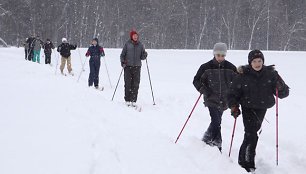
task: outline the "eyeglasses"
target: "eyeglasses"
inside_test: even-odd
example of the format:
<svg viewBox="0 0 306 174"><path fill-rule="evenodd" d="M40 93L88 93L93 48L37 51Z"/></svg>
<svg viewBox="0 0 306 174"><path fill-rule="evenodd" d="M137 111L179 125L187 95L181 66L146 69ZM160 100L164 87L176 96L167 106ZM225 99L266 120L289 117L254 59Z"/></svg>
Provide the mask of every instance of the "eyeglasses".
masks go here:
<svg viewBox="0 0 306 174"><path fill-rule="evenodd" d="M227 55L220 54L216 54L217 57L225 57Z"/></svg>

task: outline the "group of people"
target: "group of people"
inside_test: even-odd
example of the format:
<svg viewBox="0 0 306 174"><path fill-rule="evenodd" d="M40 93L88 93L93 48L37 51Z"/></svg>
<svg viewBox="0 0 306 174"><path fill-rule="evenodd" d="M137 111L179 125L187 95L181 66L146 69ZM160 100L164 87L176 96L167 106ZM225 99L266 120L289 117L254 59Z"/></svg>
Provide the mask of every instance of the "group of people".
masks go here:
<svg viewBox="0 0 306 174"><path fill-rule="evenodd" d="M238 163L249 172L255 171L255 160L256 148L258 140L258 132L261 128L267 109L275 105L275 97L284 98L289 95L289 88L285 83L273 66L268 66L264 65L265 59L263 53L259 50L253 50L248 53L248 65L237 67L225 59L227 52L227 45L224 43L215 43L213 50L213 59L201 65L193 80L194 87L204 96L204 104L209 110L211 122L203 137L202 141L211 146L215 146L222 150L221 122L223 113L226 109L230 108L232 116L236 119L241 114L240 107L241 107L244 126L244 139L240 148ZM143 45L139 40L139 36L137 32L133 30L130 33L130 39L125 43L120 56L121 65L124 71L125 93L124 98L127 106L134 106L137 101L141 70L142 65L141 61L146 59L148 55ZM90 71L88 81L88 86L91 87L99 88L99 74L101 59L105 54L103 47L99 45L99 40L94 38L85 55L86 57L90 57L89 62ZM47 64L51 64L51 50L55 48L49 38L44 44L38 37L31 37L26 39L25 46L26 60L30 60L40 63L40 48L44 49ZM61 64L60 68L62 75L66 62L68 71L73 76L71 65L71 51L76 49L77 45L69 44L66 38L62 38L62 43L56 48L61 56Z"/></svg>
<svg viewBox="0 0 306 174"><path fill-rule="evenodd" d="M275 96L282 99L289 95L289 88L275 69L274 65L268 66L264 65L265 59L263 53L259 50L253 50L249 52L248 59L248 65L237 67L225 59L227 51L227 45L224 43L215 43L213 51L214 56L213 59L206 63L201 65L194 78L193 83L195 87L204 97L204 105L209 108L209 113L211 118L211 122L203 137L202 141L211 146L217 146L221 152L222 148L221 123L223 113L228 107L231 111L231 115L236 119L241 113L240 109L241 107L244 127L244 139L240 148L238 163L249 172L255 171L255 160L256 148L258 140L258 132L260 131L267 109L275 105Z"/></svg>
<svg viewBox="0 0 306 174"><path fill-rule="evenodd" d="M52 49L54 49L55 48L53 44L50 39L47 39L46 42L43 42L40 38L39 36L31 36L33 37L26 38L25 42L23 43L25 50L25 60L27 60L35 62L40 63L40 53L42 48L44 49L45 57L45 64L51 64L51 57Z"/></svg>
<svg viewBox="0 0 306 174"><path fill-rule="evenodd" d="M124 70L125 94L124 98L127 106L136 107L137 100L140 81L141 67L142 65L141 60L145 60L148 55L143 45L139 40L139 36L136 31L132 30L130 33L130 38L125 44L121 53L120 58L120 62L123 69ZM102 89L99 86L99 73L101 61L101 57L105 57L105 53L103 47L99 45L99 41L98 38L94 38L91 42L91 45L88 49L85 55L86 57L90 57L89 62L90 71L88 81L88 86L91 87L93 86L97 89ZM52 49L55 48L52 42L48 38L45 43L38 37L33 37L27 38L24 44L25 48L25 56L26 60L31 60L40 63L40 52L41 48L44 48L46 64L51 64L51 57ZM69 43L66 38L62 38L62 42L57 48L57 52L59 52L61 56L61 63L60 68L61 74L65 75L64 70L67 63L68 74L73 75L72 67L71 62L71 50L75 50L78 46Z"/></svg>

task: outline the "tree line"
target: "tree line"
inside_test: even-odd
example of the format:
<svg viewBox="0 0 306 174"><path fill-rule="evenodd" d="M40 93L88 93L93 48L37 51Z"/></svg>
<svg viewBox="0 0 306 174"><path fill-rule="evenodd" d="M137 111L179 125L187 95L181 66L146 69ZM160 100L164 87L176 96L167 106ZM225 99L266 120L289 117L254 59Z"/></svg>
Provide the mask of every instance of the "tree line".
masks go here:
<svg viewBox="0 0 306 174"><path fill-rule="evenodd" d="M129 31L133 29L137 30L146 48L163 49L211 49L215 43L220 41L227 43L229 49L243 50L247 49L280 50L306 50L306 0L300 0L81 0L55 0L51 1L39 0L0 0L0 45L6 45L19 46L24 39L32 35L38 35L44 39L49 38L58 45L62 37L66 37L71 42L83 47L87 46L92 38L98 37L104 47L120 48L129 37Z"/></svg>

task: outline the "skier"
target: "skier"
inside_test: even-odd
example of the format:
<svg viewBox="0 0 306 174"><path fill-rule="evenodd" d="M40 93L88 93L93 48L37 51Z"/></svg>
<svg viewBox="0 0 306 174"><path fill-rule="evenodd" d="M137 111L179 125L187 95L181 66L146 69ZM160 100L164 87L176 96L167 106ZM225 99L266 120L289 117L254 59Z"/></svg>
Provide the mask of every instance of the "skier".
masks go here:
<svg viewBox="0 0 306 174"><path fill-rule="evenodd" d="M138 96L138 92L140 81L141 67L142 65L141 60L145 60L147 57L147 53L143 45L139 40L139 37L137 32L133 30L130 33L130 38L125 44L121 53L120 57L121 65L124 69L125 94L125 99L127 107L128 106L136 107L137 98Z"/></svg>
<svg viewBox="0 0 306 174"><path fill-rule="evenodd" d="M252 50L248 56L248 65L239 67L238 69L239 75L234 80L229 92L228 97L229 105L231 109L231 113L236 119L240 113L239 105L241 106L244 126L244 139L240 149L238 163L249 172L255 172L255 160L256 148L258 140L258 136L257 134L261 128L267 109L272 107L275 103L274 95L276 94L276 89L278 90L279 98L286 98L289 94L289 88L282 79L274 68L274 66L264 66L264 54L259 50Z"/></svg>
<svg viewBox="0 0 306 174"><path fill-rule="evenodd" d="M57 51L60 52L61 56L62 56L61 60L60 71L61 69L61 74L64 75L64 73L63 71L65 67L66 61L67 63L67 68L70 75L74 75L72 71L71 62L71 50L75 50L77 47L77 45L73 45L69 44L66 38L62 38L62 43L58 46Z"/></svg>
<svg viewBox="0 0 306 174"><path fill-rule="evenodd" d="M30 61L32 61L34 56L34 44L35 38L33 34L32 36L28 38L27 42L29 50L28 48L28 58L26 58Z"/></svg>
<svg viewBox="0 0 306 174"><path fill-rule="evenodd" d="M237 74L237 70L235 66L231 63L225 59L227 51L227 45L224 43L215 43L213 50L214 58L206 63L202 64L196 74L194 78L193 83L195 87L200 93L204 95L204 103L206 107L208 107L211 119L211 122L202 139L205 143L211 146L217 146L220 151L222 150L221 124L223 111L228 108L227 101L227 93L230 85L232 81Z"/></svg>
<svg viewBox="0 0 306 174"><path fill-rule="evenodd" d="M93 86L93 83L96 89L99 89L99 72L101 61L101 56L104 57L105 55L103 47L102 48L99 44L98 38L94 38L92 41L92 45L89 47L87 52L85 56L88 57L90 56L89 64L90 68L90 72L88 82L89 87ZM103 88L102 89L103 91Z"/></svg>
<svg viewBox="0 0 306 174"><path fill-rule="evenodd" d="M40 63L40 56L41 48L43 44L43 42L38 35L34 40L33 42L34 46L33 49L34 47L33 51L34 49L34 56L32 60L34 62Z"/></svg>
<svg viewBox="0 0 306 174"><path fill-rule="evenodd" d="M25 60L28 60L28 53L29 49L28 38L26 38L24 42L23 41L23 45L25 50Z"/></svg>
<svg viewBox="0 0 306 174"><path fill-rule="evenodd" d="M55 48L53 44L50 39L47 39L43 46L45 55L45 64L50 64L51 66L51 59L52 49L53 49Z"/></svg>

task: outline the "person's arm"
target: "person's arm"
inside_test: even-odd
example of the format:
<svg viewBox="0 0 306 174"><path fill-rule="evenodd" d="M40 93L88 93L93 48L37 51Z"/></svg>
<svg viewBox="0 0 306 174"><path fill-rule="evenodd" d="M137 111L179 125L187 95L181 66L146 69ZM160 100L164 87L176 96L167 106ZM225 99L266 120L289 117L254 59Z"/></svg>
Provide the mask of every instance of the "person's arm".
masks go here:
<svg viewBox="0 0 306 174"><path fill-rule="evenodd" d="M53 43L51 41L51 45L52 49L55 49L55 47Z"/></svg>
<svg viewBox="0 0 306 174"><path fill-rule="evenodd" d="M71 43L69 46L70 50L75 50L77 47L76 43L75 45L71 45Z"/></svg>
<svg viewBox="0 0 306 174"><path fill-rule="evenodd" d="M205 72L208 68L206 64L202 64L204 65L201 65L196 74L194 77L193 84L194 86L197 90L198 91L202 94L204 94L204 96L208 96L211 92L208 87L207 80L207 74L206 76Z"/></svg>
<svg viewBox="0 0 306 174"><path fill-rule="evenodd" d="M274 78L273 82L274 86L273 84L273 92L276 97L276 88L278 91L278 96L281 100L282 99L288 96L289 96L289 89L290 89L288 85L286 84L282 78L278 73L277 71L274 71L273 76L274 74L273 80Z"/></svg>
<svg viewBox="0 0 306 174"><path fill-rule="evenodd" d="M89 57L91 55L90 48L91 47L89 47L85 55L87 57Z"/></svg>
<svg viewBox="0 0 306 174"><path fill-rule="evenodd" d="M125 44L121 53L120 58L121 63L126 61L127 48L127 44Z"/></svg>
<svg viewBox="0 0 306 174"><path fill-rule="evenodd" d="M229 89L228 96L227 94L228 104L229 108L235 107L239 107L241 95L242 95L242 88L241 83L242 75L237 75L234 79Z"/></svg>
<svg viewBox="0 0 306 174"><path fill-rule="evenodd" d="M57 48L57 52L60 52L61 50L61 43Z"/></svg>
<svg viewBox="0 0 306 174"><path fill-rule="evenodd" d="M105 53L103 47L99 47L101 48L99 50L102 57L105 57Z"/></svg>
<svg viewBox="0 0 306 174"><path fill-rule="evenodd" d="M141 59L141 60L145 60L147 58L148 54L145 50L144 46L142 46Z"/></svg>

